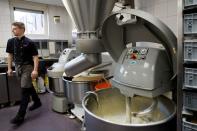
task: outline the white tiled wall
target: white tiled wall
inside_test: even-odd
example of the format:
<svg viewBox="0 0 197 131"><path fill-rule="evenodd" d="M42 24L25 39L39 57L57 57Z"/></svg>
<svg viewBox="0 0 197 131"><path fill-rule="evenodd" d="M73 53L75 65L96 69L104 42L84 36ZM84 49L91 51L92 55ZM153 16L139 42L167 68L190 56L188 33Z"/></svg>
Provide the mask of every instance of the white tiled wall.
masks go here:
<svg viewBox="0 0 197 131"><path fill-rule="evenodd" d="M177 4L178 0L135 0L137 1L137 5L139 9L143 10L152 14L157 17L170 27L170 28L175 34L176 36L177 34Z"/></svg>
<svg viewBox="0 0 197 131"><path fill-rule="evenodd" d="M58 6L48 5L47 16L48 20L48 30L47 37L46 35L43 39L47 39L64 40L68 40L70 43L72 39L71 35L73 26L72 23L72 22L66 10L62 5L62 7ZM5 53L5 48L7 44L7 40L12 37L11 29L11 25L12 21L11 14L12 11L9 9L11 8L10 4L8 0L0 0L0 57L3 57L8 55ZM54 23L53 16L57 16L55 15L60 16L61 22L57 24ZM26 7L26 3L27 4L34 6L36 4L32 4L31 2L25 2L24 8ZM43 38L41 37L36 36L36 38L41 39ZM29 36L30 38L34 38L35 39L33 36ZM19 0L17 1L21 2Z"/></svg>
<svg viewBox="0 0 197 131"><path fill-rule="evenodd" d="M48 18L49 20L49 39L60 39L65 40L63 39L69 40L70 43L72 37L71 37L73 26L72 22L69 15L68 14L65 8L64 7L54 6L48 6L48 10L49 14ZM60 23L55 24L53 18L53 16L60 16Z"/></svg>
<svg viewBox="0 0 197 131"><path fill-rule="evenodd" d="M10 19L10 15L9 2L6 0L0 0L0 57L4 57L6 56L5 49L5 48L7 44L7 39L11 37L11 28L10 23L11 23Z"/></svg>

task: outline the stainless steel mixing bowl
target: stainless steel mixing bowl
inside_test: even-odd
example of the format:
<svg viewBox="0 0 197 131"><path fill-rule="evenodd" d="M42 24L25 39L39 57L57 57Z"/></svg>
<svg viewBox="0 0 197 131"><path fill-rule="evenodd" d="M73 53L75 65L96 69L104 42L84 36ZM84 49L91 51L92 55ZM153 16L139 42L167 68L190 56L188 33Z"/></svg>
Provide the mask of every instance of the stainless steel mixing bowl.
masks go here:
<svg viewBox="0 0 197 131"><path fill-rule="evenodd" d="M68 79L65 77L63 77L64 85L64 87L66 91L66 95L70 102L71 102L75 104L81 105L82 104L82 100L86 93L86 92L90 91L94 91L95 89L95 85L99 82L93 81L73 81L69 79Z"/></svg>
<svg viewBox="0 0 197 131"><path fill-rule="evenodd" d="M148 111L148 112L140 115L136 115L137 113L144 112L154 103L153 99L137 96L131 99L131 112L135 112L131 119L132 119L131 123L127 122L126 109L126 100L125 96L121 94L119 90L115 88L100 90L94 93L90 93L84 97L82 105L85 110L85 125L87 131L174 131L175 126L174 119L176 111L175 105L173 101L164 96L158 96L154 107L153 105L152 111Z"/></svg>

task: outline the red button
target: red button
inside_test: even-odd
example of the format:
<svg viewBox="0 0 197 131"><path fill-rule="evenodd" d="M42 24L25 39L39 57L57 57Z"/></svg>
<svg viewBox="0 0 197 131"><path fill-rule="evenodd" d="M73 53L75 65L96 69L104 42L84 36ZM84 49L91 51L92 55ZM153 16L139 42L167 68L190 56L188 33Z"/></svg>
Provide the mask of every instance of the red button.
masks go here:
<svg viewBox="0 0 197 131"><path fill-rule="evenodd" d="M137 59L137 55L134 53L132 53L130 58L134 60L136 60Z"/></svg>

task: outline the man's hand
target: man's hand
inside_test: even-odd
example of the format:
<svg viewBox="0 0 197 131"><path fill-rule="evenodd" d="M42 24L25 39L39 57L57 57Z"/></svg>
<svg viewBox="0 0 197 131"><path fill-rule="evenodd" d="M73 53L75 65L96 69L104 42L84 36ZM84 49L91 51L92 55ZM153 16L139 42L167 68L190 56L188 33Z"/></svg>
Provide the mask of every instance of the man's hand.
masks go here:
<svg viewBox="0 0 197 131"><path fill-rule="evenodd" d="M32 79L36 79L38 76L38 71L34 70L33 71L31 74Z"/></svg>
<svg viewBox="0 0 197 131"><path fill-rule="evenodd" d="M31 75L32 79L36 79L38 76L38 68L39 60L38 55L34 56L33 55L34 67L33 71Z"/></svg>
<svg viewBox="0 0 197 131"><path fill-rule="evenodd" d="M13 73L12 69L8 69L7 73L8 75L9 76L13 76Z"/></svg>

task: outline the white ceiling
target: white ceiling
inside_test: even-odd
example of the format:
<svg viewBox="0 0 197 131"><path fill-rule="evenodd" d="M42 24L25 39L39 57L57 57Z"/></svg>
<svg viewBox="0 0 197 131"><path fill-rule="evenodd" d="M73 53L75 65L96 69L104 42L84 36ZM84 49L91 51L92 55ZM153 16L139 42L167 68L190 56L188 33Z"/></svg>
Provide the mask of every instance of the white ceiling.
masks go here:
<svg viewBox="0 0 197 131"><path fill-rule="evenodd" d="M47 4L52 5L63 6L62 0L25 0L28 1L39 3Z"/></svg>

